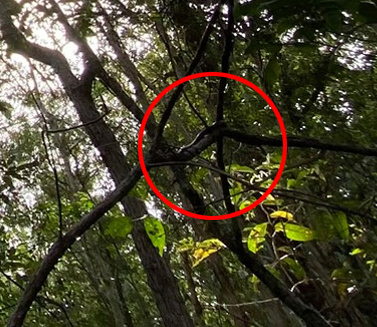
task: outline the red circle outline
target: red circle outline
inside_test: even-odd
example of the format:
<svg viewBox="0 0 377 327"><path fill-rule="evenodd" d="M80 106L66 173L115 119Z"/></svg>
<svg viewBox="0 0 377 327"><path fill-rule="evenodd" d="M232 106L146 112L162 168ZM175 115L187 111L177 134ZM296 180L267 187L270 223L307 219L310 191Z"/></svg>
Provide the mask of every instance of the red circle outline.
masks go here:
<svg viewBox="0 0 377 327"><path fill-rule="evenodd" d="M277 108L271 99L258 87L244 78L229 73L215 72L204 72L191 75L181 78L164 89L154 100L149 107L145 114L140 127L138 139L138 154L141 168L144 176L148 184L157 196L167 205L174 210L186 216L193 218L205 220L222 220L236 217L249 211L254 208L267 198L267 197L276 186L283 172L287 155L287 139L285 126L281 116ZM183 83L197 78L206 77L223 77L235 80L244 84L252 89L262 96L272 109L278 121L282 133L283 147L282 159L277 173L271 185L261 197L251 204L243 209L236 212L230 213L224 215L216 216L201 215L182 209L164 197L153 183L146 168L142 150L143 135L147 121L153 109L161 99L164 96L175 87Z"/></svg>

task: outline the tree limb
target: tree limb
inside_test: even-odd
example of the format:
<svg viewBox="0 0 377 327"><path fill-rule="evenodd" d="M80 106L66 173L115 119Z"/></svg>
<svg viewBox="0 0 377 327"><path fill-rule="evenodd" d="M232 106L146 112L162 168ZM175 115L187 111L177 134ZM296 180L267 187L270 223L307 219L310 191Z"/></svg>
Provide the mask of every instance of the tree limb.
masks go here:
<svg viewBox="0 0 377 327"><path fill-rule="evenodd" d="M339 152L351 153L356 154L368 156L377 156L377 149L371 148L367 148L355 145L350 145L336 144L326 143L315 139L307 138L292 137L288 137L288 147L309 148ZM230 128L225 128L221 130L222 136L228 137L242 143L252 145L261 145L274 146L279 147L283 145L282 139L249 134L241 132L237 130Z"/></svg>

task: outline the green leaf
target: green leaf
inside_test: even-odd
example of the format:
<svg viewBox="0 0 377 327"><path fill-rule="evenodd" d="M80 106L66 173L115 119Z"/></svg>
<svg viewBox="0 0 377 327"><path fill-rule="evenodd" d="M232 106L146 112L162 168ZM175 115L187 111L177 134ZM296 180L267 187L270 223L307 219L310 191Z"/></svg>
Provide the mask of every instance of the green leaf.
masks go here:
<svg viewBox="0 0 377 327"><path fill-rule="evenodd" d="M341 238L346 241L349 239L349 228L346 215L342 212L338 212L334 217L333 219L333 223L336 230Z"/></svg>
<svg viewBox="0 0 377 327"><path fill-rule="evenodd" d="M282 218L290 221L294 220L294 215L286 211L276 211L270 214L271 219L272 218Z"/></svg>
<svg viewBox="0 0 377 327"><path fill-rule="evenodd" d="M289 20L282 20L278 22L277 23L275 28L278 35L282 35L283 34L290 29L296 26L297 22L295 20L291 20L287 19Z"/></svg>
<svg viewBox="0 0 377 327"><path fill-rule="evenodd" d="M298 29L294 34L293 38L298 41L299 40L307 41L311 42L315 40L315 31L312 29L307 27L303 27L303 28Z"/></svg>
<svg viewBox="0 0 377 327"><path fill-rule="evenodd" d="M247 2L241 4L239 3L235 6L234 13L235 18L238 19L242 17L243 16L253 16L259 13L261 0L255 0L255 1Z"/></svg>
<svg viewBox="0 0 377 327"><path fill-rule="evenodd" d="M324 241L327 241L335 237L341 237L342 239L347 241L349 238L349 228L346 215L342 212L339 212L332 214L325 212L319 211L314 214L311 224L317 236L317 239Z"/></svg>
<svg viewBox="0 0 377 327"><path fill-rule="evenodd" d="M160 220L150 217L148 217L144 219L144 226L149 237L154 247L158 249L160 256L162 256L166 240L165 231L163 226Z"/></svg>
<svg viewBox="0 0 377 327"><path fill-rule="evenodd" d="M239 209L242 210L248 206L252 204L253 203L249 200L247 200L243 201L243 202L239 204Z"/></svg>
<svg viewBox="0 0 377 327"><path fill-rule="evenodd" d="M278 206L283 204L283 200L281 199L274 198L271 194L269 194L266 199L266 200L263 201L263 205L268 206Z"/></svg>
<svg viewBox="0 0 377 327"><path fill-rule="evenodd" d="M296 49L302 54L306 56L311 55L312 55L318 51L318 50L317 46L310 44L302 44L298 43L294 45L295 49ZM313 36L314 38L314 35Z"/></svg>
<svg viewBox="0 0 377 327"><path fill-rule="evenodd" d="M332 237L333 239L335 232L336 234L335 227L333 221L333 217L330 215L324 212L318 211L320 212L315 212L312 218L311 219L311 225L316 234L318 239L322 241L329 241Z"/></svg>
<svg viewBox="0 0 377 327"><path fill-rule="evenodd" d="M147 199L149 194L148 191L149 190L145 180L142 180L137 183L137 184L129 193L129 195L142 200L146 200Z"/></svg>
<svg viewBox="0 0 377 327"><path fill-rule="evenodd" d="M240 172L249 173L253 173L256 171L250 167L246 166L244 166L236 164L232 164L230 167L230 172L236 172L234 171Z"/></svg>
<svg viewBox="0 0 377 327"><path fill-rule="evenodd" d="M303 280L305 277L305 271L298 261L293 259L289 257L287 257L281 261L284 264L294 273L295 277L299 280Z"/></svg>
<svg viewBox="0 0 377 327"><path fill-rule="evenodd" d="M364 252L365 251L359 248L356 248L354 249L350 252L350 255L354 256L359 254L363 254Z"/></svg>
<svg viewBox="0 0 377 327"><path fill-rule="evenodd" d="M109 235L113 237L119 237L123 238L130 234L133 228L133 223L130 217L126 216L121 216L123 217L115 217L111 219L105 230L105 235Z"/></svg>
<svg viewBox="0 0 377 327"><path fill-rule="evenodd" d="M295 187L298 183L300 181L296 181L296 179L287 179L287 187L288 189L292 189L295 188Z"/></svg>
<svg viewBox="0 0 377 327"><path fill-rule="evenodd" d="M275 229L277 232L281 232L281 231L285 233L287 238L294 241L298 241L305 242L310 241L316 239L315 232L309 228L302 226L294 224L288 223L279 223L275 225Z"/></svg>
<svg viewBox="0 0 377 327"><path fill-rule="evenodd" d="M83 192L79 192L77 193L79 208L82 210L89 211L93 209L94 205L93 201L92 200L87 193Z"/></svg>
<svg viewBox="0 0 377 327"><path fill-rule="evenodd" d="M262 247L262 243L264 243L265 239L265 235L267 231L267 227L268 223L266 222L267 223L262 223L255 226L250 232L247 243L248 247L249 250L254 253L258 252Z"/></svg>
<svg viewBox="0 0 377 327"><path fill-rule="evenodd" d="M200 168L196 170L194 174L192 176L192 180L194 184L201 183L205 178L207 174L208 176L208 170L201 167Z"/></svg>
<svg viewBox="0 0 377 327"><path fill-rule="evenodd" d="M352 278L352 274L350 274L350 270L348 268L344 267L337 269L335 269L331 274L331 279L336 280L348 280Z"/></svg>
<svg viewBox="0 0 377 327"><path fill-rule="evenodd" d="M188 237L190 238L185 238L179 241L179 245L177 249L179 253L180 252L185 252L193 249L195 245L195 243L192 237Z"/></svg>
<svg viewBox="0 0 377 327"><path fill-rule="evenodd" d="M210 238L212 239L208 239L201 242L198 242L196 245L196 247L204 248L208 249L209 248L219 248L217 249L224 247L224 245L220 240L215 238Z"/></svg>
<svg viewBox="0 0 377 327"><path fill-rule="evenodd" d="M241 184L237 182L236 184L235 182L234 188L233 186L230 190L229 189L232 200L232 202L236 205L240 201L242 194L243 189Z"/></svg>

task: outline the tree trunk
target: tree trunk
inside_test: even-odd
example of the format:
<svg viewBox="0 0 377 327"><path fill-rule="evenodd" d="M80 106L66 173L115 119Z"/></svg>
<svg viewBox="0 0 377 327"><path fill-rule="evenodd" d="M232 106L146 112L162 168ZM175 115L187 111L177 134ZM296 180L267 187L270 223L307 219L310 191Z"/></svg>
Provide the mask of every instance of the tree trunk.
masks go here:
<svg viewBox="0 0 377 327"><path fill-rule="evenodd" d="M164 257L160 257L157 251L151 242L141 222L135 220L132 234L135 245L148 278L148 283L152 290L158 307L166 327L173 327L177 326L188 327L193 327L192 321L186 310L183 300L178 288L176 281L167 261ZM85 125L85 128L91 140L98 150L116 185L118 185L127 175L131 169L113 133L103 120L99 120L97 123ZM73 87L63 81L67 92L73 102L82 122L86 124L93 121L101 117L95 107L88 89L79 86ZM126 197L122 201L125 212L134 219L142 217L146 212L144 205L141 201L131 197Z"/></svg>

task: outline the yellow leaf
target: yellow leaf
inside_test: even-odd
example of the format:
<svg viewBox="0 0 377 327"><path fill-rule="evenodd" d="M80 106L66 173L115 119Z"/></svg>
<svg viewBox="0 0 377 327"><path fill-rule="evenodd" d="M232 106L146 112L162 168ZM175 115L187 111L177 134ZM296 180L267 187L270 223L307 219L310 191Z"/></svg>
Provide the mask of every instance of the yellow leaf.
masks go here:
<svg viewBox="0 0 377 327"><path fill-rule="evenodd" d="M196 246L202 248L214 248L219 249L225 246L221 241L215 238L211 238L213 239L208 239L201 242L196 243Z"/></svg>
<svg viewBox="0 0 377 327"><path fill-rule="evenodd" d="M271 219L272 218L283 218L289 221L293 221L294 219L293 213L292 215L291 213L284 211L276 211L270 214Z"/></svg>
<svg viewBox="0 0 377 327"><path fill-rule="evenodd" d="M212 254L218 251L225 246L220 240L214 238L212 239L208 239L201 242L196 243L193 249L192 258L193 256L193 267L197 266L199 263L208 257Z"/></svg>
<svg viewBox="0 0 377 327"><path fill-rule="evenodd" d="M177 248L178 250L178 252L183 252L192 250L195 246L195 243L192 237L188 237L190 238L185 238L179 241L178 244L179 244Z"/></svg>
<svg viewBox="0 0 377 327"><path fill-rule="evenodd" d="M193 261L193 267L197 266L199 263L208 257L212 254L218 251L218 249L211 249L205 250L201 248L198 249L193 252L194 263Z"/></svg>

